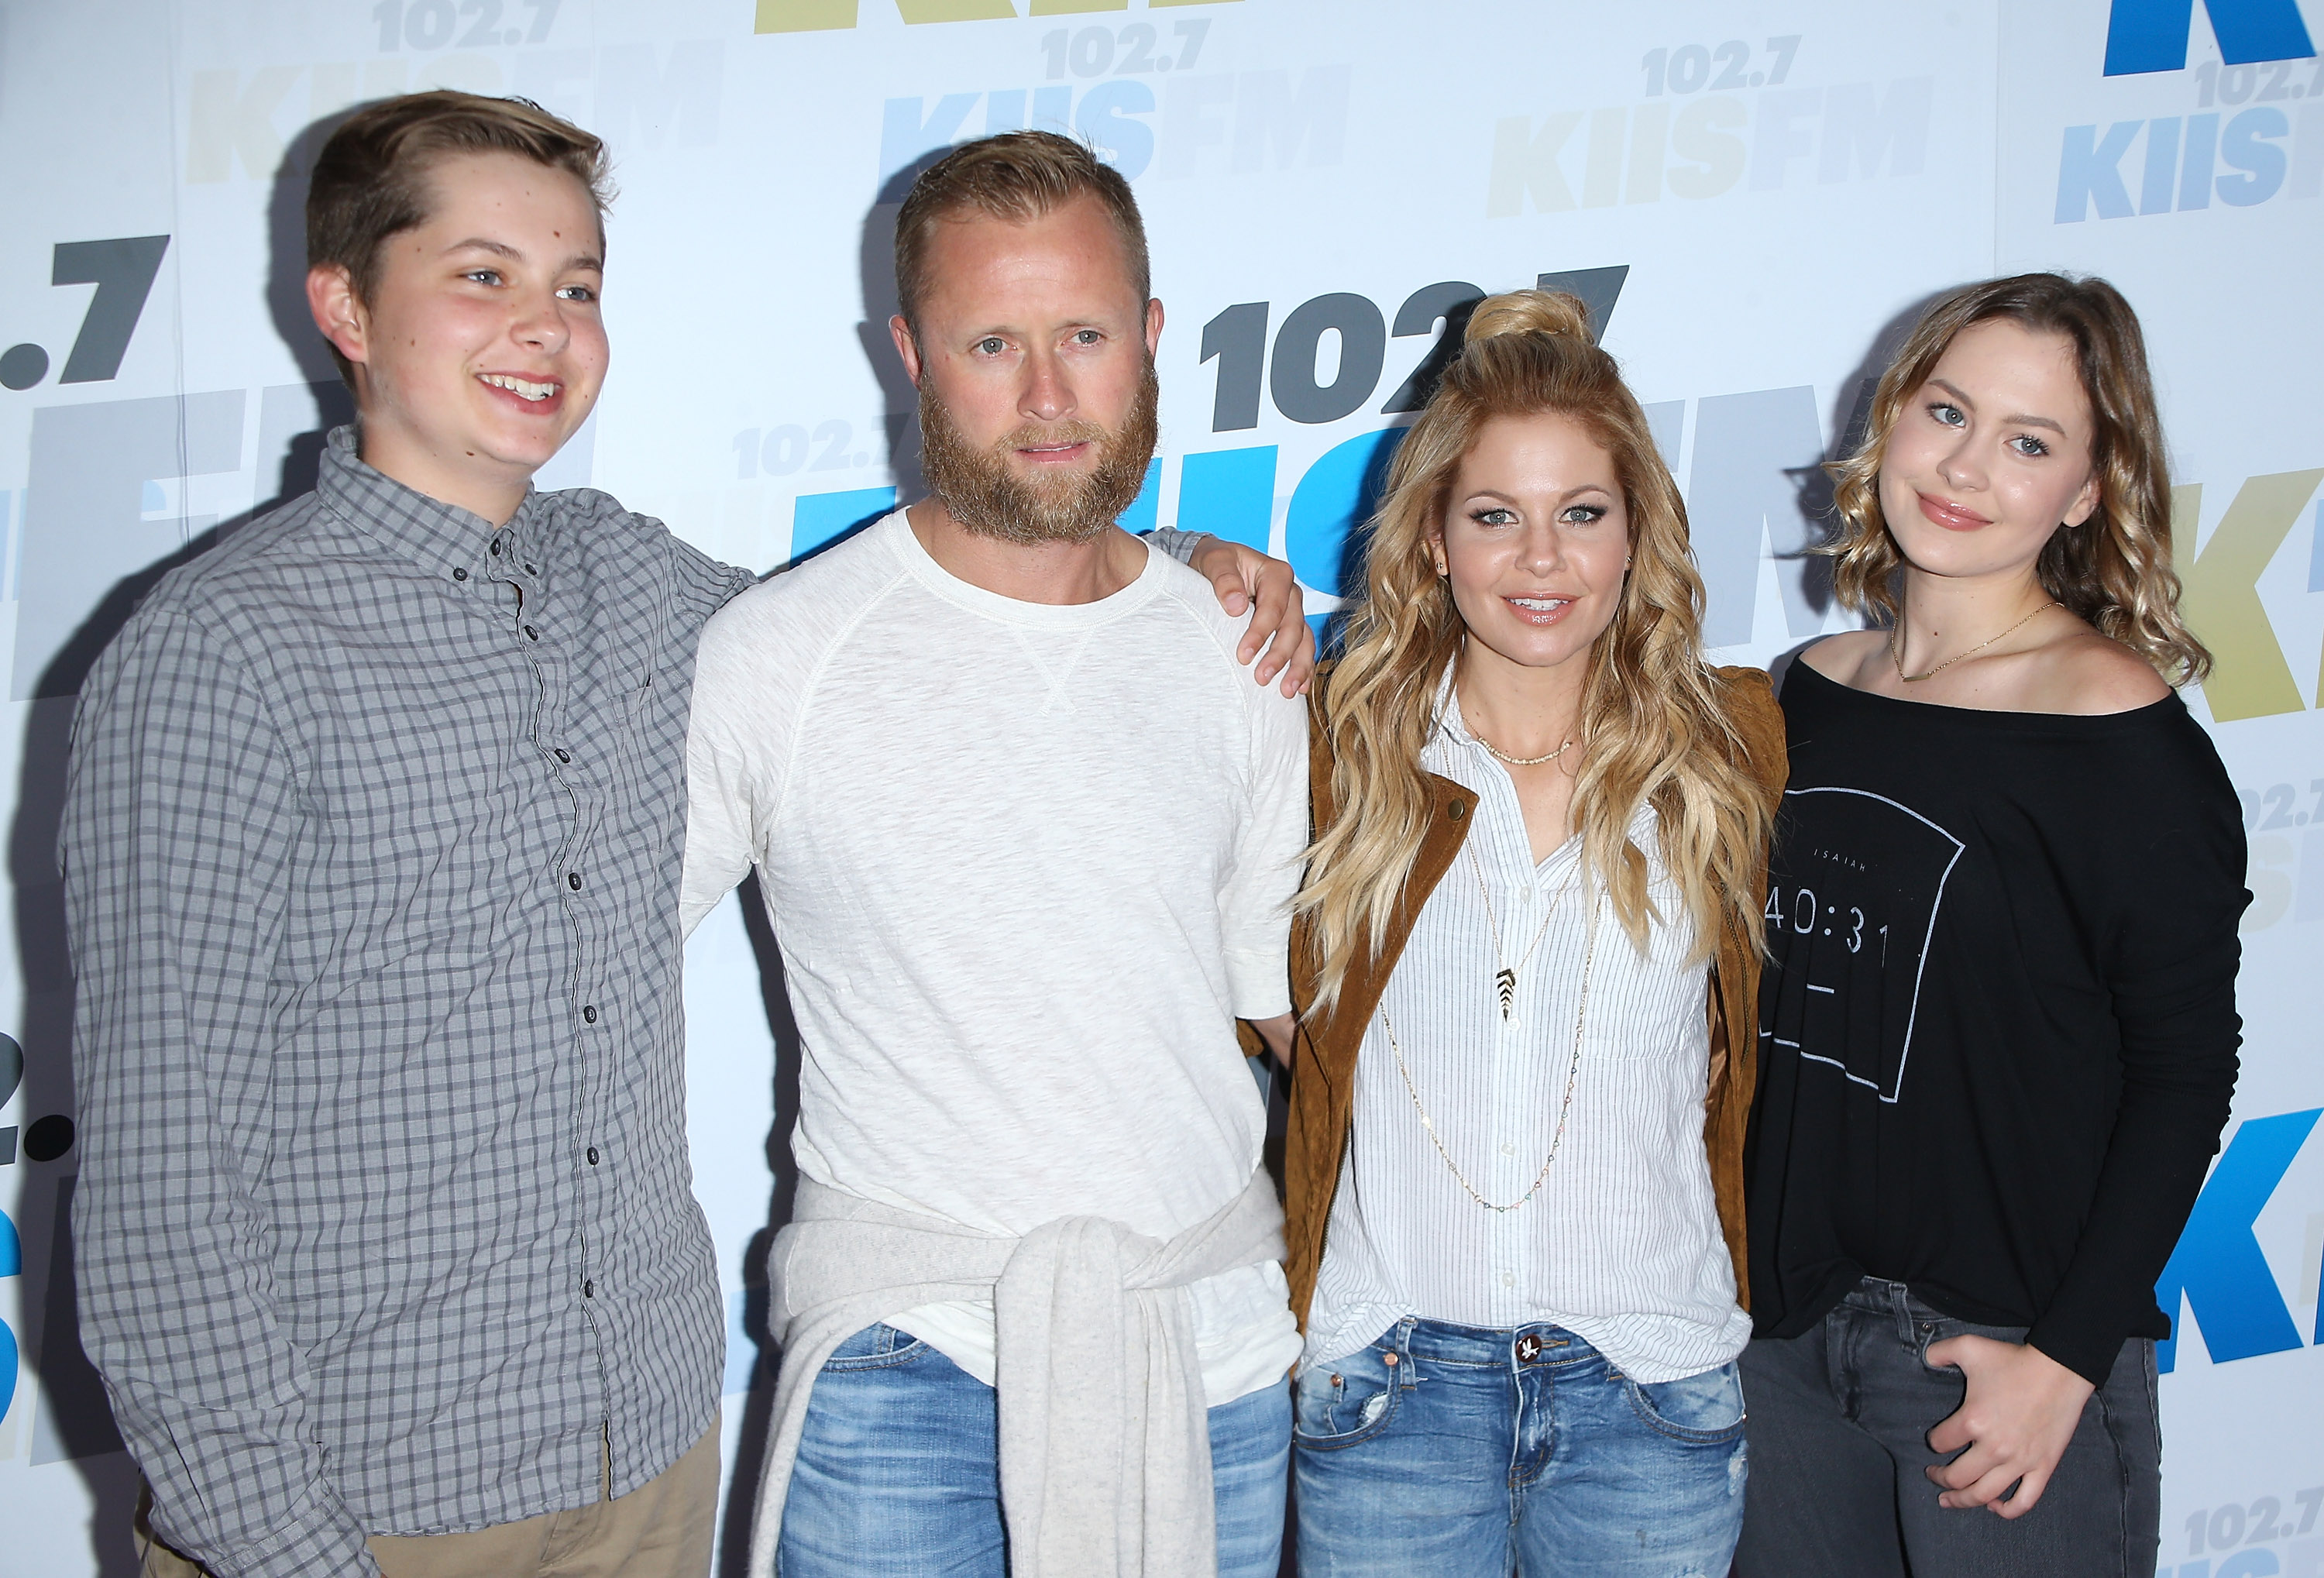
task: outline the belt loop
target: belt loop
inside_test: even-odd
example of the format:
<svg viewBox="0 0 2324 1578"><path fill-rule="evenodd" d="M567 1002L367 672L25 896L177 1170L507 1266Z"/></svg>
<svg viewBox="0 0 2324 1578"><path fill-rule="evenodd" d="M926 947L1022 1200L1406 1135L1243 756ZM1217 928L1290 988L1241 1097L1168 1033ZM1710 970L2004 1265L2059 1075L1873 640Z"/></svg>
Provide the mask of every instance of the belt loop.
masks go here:
<svg viewBox="0 0 2324 1578"><path fill-rule="evenodd" d="M1895 1313L1900 1342L1908 1352L1919 1353L1920 1344L1917 1323L1908 1286L1901 1282L1890 1283L1892 1303Z"/></svg>

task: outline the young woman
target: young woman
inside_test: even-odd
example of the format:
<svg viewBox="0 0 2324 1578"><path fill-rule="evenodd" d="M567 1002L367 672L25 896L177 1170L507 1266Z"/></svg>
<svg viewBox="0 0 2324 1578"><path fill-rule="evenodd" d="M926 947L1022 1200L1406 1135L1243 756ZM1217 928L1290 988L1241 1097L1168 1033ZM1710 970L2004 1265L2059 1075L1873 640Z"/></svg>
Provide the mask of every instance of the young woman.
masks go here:
<svg viewBox="0 0 2324 1578"><path fill-rule="evenodd" d="M1835 549L1840 595L1887 627L1827 639L1794 663L1783 687L1791 764L1768 888L1759 1091L1748 1163L1752 1498L1737 1570L1748 1578L2153 1573L2160 1490L2153 1341L2170 1330L2153 1293L2229 1112L2239 1034L2234 995L2245 852L2237 802L2209 741L2172 692L2209 661L2177 614L2163 440L2136 317L2107 283L2036 273L1966 287L1932 305L1879 383L1867 439L1835 472L1844 532Z"/></svg>
<svg viewBox="0 0 2324 1578"><path fill-rule="evenodd" d="M1314 714L1315 843L1295 933L1294 1109L1287 1157L1290 1280L1307 1340L1295 1383L1299 1567L1305 1578L1607 1574L1724 1573L1741 1518L1743 1405L1734 1361L1749 1326L1736 1301L1742 1126L1751 1091L1762 861L1783 767L1779 717L1762 673L1706 668L1698 640L1702 596L1680 499L1640 411L1572 297L1524 291L1480 305L1462 351L1397 453L1367 555L1368 590Z"/></svg>

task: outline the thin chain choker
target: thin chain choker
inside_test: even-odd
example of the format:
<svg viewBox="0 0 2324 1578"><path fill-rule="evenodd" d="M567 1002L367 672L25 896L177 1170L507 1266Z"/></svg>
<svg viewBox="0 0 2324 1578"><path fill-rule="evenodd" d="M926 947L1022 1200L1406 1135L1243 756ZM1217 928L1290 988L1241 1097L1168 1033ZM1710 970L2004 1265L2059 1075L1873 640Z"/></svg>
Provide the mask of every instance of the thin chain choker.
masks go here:
<svg viewBox="0 0 2324 1578"><path fill-rule="evenodd" d="M1950 666L1995 644L2023 627L2049 608L2065 606L2061 603L2052 600L2041 604L2004 631L1917 675L1906 674L1901 658L1901 625L1891 628L1886 643L1899 681L1908 684L1921 682L1932 678ZM1489 743L1486 749L1493 751Z"/></svg>
<svg viewBox="0 0 2324 1578"><path fill-rule="evenodd" d="M1527 767L1543 764L1558 759L1575 743L1571 735L1554 749L1542 755L1530 758L1517 757L1501 751L1473 726L1461 706L1456 686L1452 692L1453 704L1463 727L1475 741L1495 759L1507 766Z"/></svg>

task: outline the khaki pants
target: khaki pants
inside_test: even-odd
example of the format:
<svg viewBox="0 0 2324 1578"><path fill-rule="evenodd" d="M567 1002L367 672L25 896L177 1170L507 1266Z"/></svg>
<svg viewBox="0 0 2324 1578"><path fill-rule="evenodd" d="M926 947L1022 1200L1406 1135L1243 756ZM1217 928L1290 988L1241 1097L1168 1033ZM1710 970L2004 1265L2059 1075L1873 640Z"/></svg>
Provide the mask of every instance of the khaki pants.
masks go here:
<svg viewBox="0 0 2324 1578"><path fill-rule="evenodd" d="M668 1470L626 1496L474 1531L424 1536L377 1536L367 1543L385 1578L705 1578L709 1570L720 1474L719 1426L715 1418L710 1429ZM207 1578L207 1571L152 1536L141 1504L134 1532L143 1578Z"/></svg>

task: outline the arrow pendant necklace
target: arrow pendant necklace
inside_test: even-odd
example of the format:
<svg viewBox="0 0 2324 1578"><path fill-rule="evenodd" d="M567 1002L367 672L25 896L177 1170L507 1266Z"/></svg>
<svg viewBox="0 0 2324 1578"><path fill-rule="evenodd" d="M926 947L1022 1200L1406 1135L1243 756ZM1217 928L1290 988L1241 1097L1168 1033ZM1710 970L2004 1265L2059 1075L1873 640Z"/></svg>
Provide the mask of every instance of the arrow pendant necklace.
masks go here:
<svg viewBox="0 0 2324 1578"><path fill-rule="evenodd" d="M1507 1204L1495 1204L1477 1189L1461 1168L1439 1132L1419 1094L1383 1001L1377 1010L1389 1048L1425 1132L1461 1187L1480 1205L1499 1214L1525 1206L1543 1187L1562 1147L1578 1078L1579 1059L1582 1054L1593 969L1599 907L1594 899L1589 909L1585 947L1569 1066L1555 1126L1545 1159L1525 1194Z"/></svg>
<svg viewBox="0 0 2324 1578"><path fill-rule="evenodd" d="M1466 847L1484 905L1498 967L1494 976L1495 994L1503 1020L1511 1020L1518 974L1540 945L1556 907L1554 900L1546 908L1539 928L1515 967L1507 962L1482 867L1472 840Z"/></svg>

